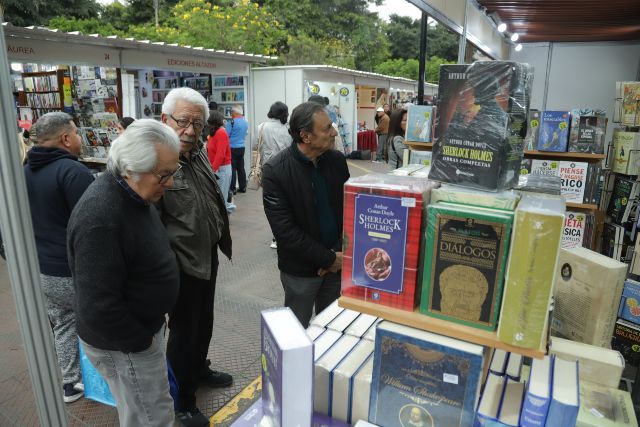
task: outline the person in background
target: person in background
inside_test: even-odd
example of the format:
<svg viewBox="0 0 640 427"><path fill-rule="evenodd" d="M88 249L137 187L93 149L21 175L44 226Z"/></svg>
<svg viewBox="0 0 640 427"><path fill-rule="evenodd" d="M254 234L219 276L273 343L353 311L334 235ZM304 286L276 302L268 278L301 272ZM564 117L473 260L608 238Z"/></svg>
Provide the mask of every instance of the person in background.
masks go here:
<svg viewBox="0 0 640 427"><path fill-rule="evenodd" d="M161 120L172 128L180 140L180 164L182 168L174 180L174 185L157 204L180 269L180 287L178 299L169 317L169 337L167 345L167 355L177 379L179 388L179 395L176 416L185 426L209 426L209 419L200 412L196 405L196 392L199 384L215 388L231 386L233 377L225 372L210 370L207 358L213 329L215 292L218 266L218 249L230 259L232 255L232 243L224 195L220 189L200 139L209 113L208 105L203 96L191 88L182 87L170 90L163 102Z"/></svg>
<svg viewBox="0 0 640 427"><path fill-rule="evenodd" d="M378 107L376 111L376 117L375 117L377 125L375 129L378 138L375 163L381 163L387 159L387 143L389 130L389 126L390 118L385 112L383 107Z"/></svg>
<svg viewBox="0 0 640 427"><path fill-rule="evenodd" d="M389 164L395 169L403 166L403 157L404 149L408 148L404 142L405 140L404 136L405 136L407 117L407 109L397 109L392 112L389 125L389 145L388 152Z"/></svg>
<svg viewBox="0 0 640 427"><path fill-rule="evenodd" d="M134 118L130 117L123 117L118 120L116 127L116 128L118 135L121 135L128 126L132 124L135 120Z"/></svg>
<svg viewBox="0 0 640 427"><path fill-rule="evenodd" d="M333 149L337 132L323 106L314 102L306 102L299 105L293 110L290 120L290 132L294 143L264 164L262 177L264 210L277 242L278 266L285 295L285 306L290 307L303 326L307 327L315 305L315 312L319 313L340 296L340 272L342 268L342 236L344 183L350 178L345 156Z"/></svg>
<svg viewBox="0 0 640 427"><path fill-rule="evenodd" d="M383 109L386 115L387 114L390 118L391 113L391 109L388 103L386 103L383 105Z"/></svg>
<svg viewBox="0 0 640 427"><path fill-rule="evenodd" d="M232 106L231 119L227 121L226 127L226 131L229 136L232 159L232 173L230 189L234 196L237 192L246 193L246 188L247 182L246 177L244 160L245 148L245 141L248 130L248 122L243 116L243 108L239 105ZM236 185L237 178L237 187Z"/></svg>
<svg viewBox="0 0 640 427"><path fill-rule="evenodd" d="M258 132L258 138L261 139L261 167L274 156L291 145L292 140L287 123L289 114L287 105L279 101L272 104L267 115L268 120L259 125ZM274 236L270 247L277 250L277 243Z"/></svg>
<svg viewBox="0 0 640 427"><path fill-rule="evenodd" d="M231 165L231 154L229 138L224 127L224 118L223 114L216 110L211 110L207 121L209 132L207 140L207 153L212 169L218 178L221 191L223 195L228 194L231 181L232 170ZM228 202L225 197L226 210L228 214L233 213L236 208L235 204Z"/></svg>
<svg viewBox="0 0 640 427"><path fill-rule="evenodd" d="M83 394L78 343L78 335L76 329L76 313L73 306L74 294L74 283L67 253L67 228L72 211L85 191L94 180L93 176L87 167L77 160L82 150L82 140L71 116L63 112L50 112L40 117L32 129L36 129L39 136L39 144L31 149L27 154L27 161L24 167L25 178L40 269L40 278L45 298L48 316L53 328L54 340L59 367L62 373L64 402L69 403L78 400Z"/></svg>
<svg viewBox="0 0 640 427"><path fill-rule="evenodd" d="M163 340L165 317L175 304L180 286L178 265L157 209L153 206L174 183L174 177L181 167L178 162L179 140L171 128L155 120L142 119L129 126L109 151L106 170L87 190L77 204L69 221L68 245L69 265L73 275L76 294L75 304L78 332L85 353L107 383L116 401L120 427L172 426L175 419L172 399L170 394Z"/></svg>

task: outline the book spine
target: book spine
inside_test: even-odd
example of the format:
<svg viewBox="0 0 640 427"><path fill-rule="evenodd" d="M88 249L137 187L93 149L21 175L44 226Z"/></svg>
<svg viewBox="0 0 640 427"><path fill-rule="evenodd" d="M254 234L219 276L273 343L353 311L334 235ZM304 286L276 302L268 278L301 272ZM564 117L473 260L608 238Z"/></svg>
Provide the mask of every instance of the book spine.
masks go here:
<svg viewBox="0 0 640 427"><path fill-rule="evenodd" d="M547 419L547 415L550 404L550 398L541 398L533 395L527 391L523 403L520 424L521 427L544 427Z"/></svg>

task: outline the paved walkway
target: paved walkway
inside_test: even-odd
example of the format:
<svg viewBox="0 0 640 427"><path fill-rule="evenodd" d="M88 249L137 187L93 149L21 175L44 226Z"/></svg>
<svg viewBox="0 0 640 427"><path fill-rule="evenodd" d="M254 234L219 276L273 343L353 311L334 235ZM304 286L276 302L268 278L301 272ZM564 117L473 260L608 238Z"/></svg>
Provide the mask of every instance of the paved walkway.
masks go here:
<svg viewBox="0 0 640 427"><path fill-rule="evenodd" d="M259 314L262 309L283 305L283 294L276 262L276 251L269 248L272 236L262 208L261 193L248 190L247 194L238 194L235 201L239 209L231 218L231 228L234 250L233 263L221 256L216 293L214 331L209 353L213 368L231 373L234 377L234 385L224 389L201 389L198 393L198 406L205 415L210 417L260 374L260 341ZM39 426L22 340L17 323L14 303L5 263L0 258L0 426ZM70 426L118 426L116 409L87 399L82 399L67 406ZM360 176L369 170L383 172L391 169L385 164L374 164L368 161L350 161L349 165L352 176Z"/></svg>

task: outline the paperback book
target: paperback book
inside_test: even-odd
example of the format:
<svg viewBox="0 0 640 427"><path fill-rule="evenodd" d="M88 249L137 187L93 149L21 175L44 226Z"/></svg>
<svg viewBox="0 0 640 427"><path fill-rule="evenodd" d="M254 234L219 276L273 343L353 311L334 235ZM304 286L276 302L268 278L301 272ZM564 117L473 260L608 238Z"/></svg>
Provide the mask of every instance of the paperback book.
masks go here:
<svg viewBox="0 0 640 427"><path fill-rule="evenodd" d="M566 111L543 111L542 116L539 138L537 147L539 151L545 151L566 152L567 148L570 120L570 112Z"/></svg>
<svg viewBox="0 0 640 427"><path fill-rule="evenodd" d="M622 119L622 124L626 126L638 126L640 123L640 82L635 81L633 82L622 82L622 106L623 110Z"/></svg>
<svg viewBox="0 0 640 427"><path fill-rule="evenodd" d="M411 104L407 110L407 115L405 141L427 143L432 141L432 135L433 131L432 127L433 117L433 106Z"/></svg>
<svg viewBox="0 0 640 427"><path fill-rule="evenodd" d="M342 279L342 295L412 311L417 305L420 291L418 270L421 266L420 258L421 241L424 219L424 210L429 200L431 189L438 184L419 178L377 174L369 174L361 177L350 179L345 185L343 260Z"/></svg>
<svg viewBox="0 0 640 427"><path fill-rule="evenodd" d="M638 366L640 361L640 326L622 319L617 319L614 330L613 337L611 344L612 349L619 351L622 355L627 363L633 366Z"/></svg>
<svg viewBox="0 0 640 427"><path fill-rule="evenodd" d="M541 115L539 110L530 109L528 114L527 123L527 133L525 139L525 149L530 151L537 150L539 134L540 126Z"/></svg>
<svg viewBox="0 0 640 427"><path fill-rule="evenodd" d="M512 212L439 202L428 206L428 223L425 246L425 260L421 312L426 315L476 327L487 330L496 330L513 217Z"/></svg>
<svg viewBox="0 0 640 427"><path fill-rule="evenodd" d="M615 129L613 135L613 160L612 171L618 173L628 175L638 175L640 172L640 132L627 132L620 129Z"/></svg>
<svg viewBox="0 0 640 427"><path fill-rule="evenodd" d="M603 110L595 109L575 109L571 111L571 130L570 128L568 152L595 153L600 154L604 153L604 142L606 123L606 114Z"/></svg>
<svg viewBox="0 0 640 427"><path fill-rule="evenodd" d="M552 395L545 427L575 427L580 404L578 366L578 361L569 361L556 357L553 358L552 389Z"/></svg>
<svg viewBox="0 0 640 427"><path fill-rule="evenodd" d="M433 162L429 175L429 179L493 191L510 188L517 184L523 151L532 79L532 69L528 64L506 61L479 61L469 65L455 64L440 65L438 117L436 128L436 141L433 147Z"/></svg>
<svg viewBox="0 0 640 427"><path fill-rule="evenodd" d="M369 415L369 421L382 426L410 425L409 420L423 425L442 426L472 426L481 383L484 349L480 346L383 320L378 326L374 355L374 362Z"/></svg>
<svg viewBox="0 0 640 427"><path fill-rule="evenodd" d="M582 248L586 224L586 215L581 212L573 212L567 211L566 214L561 243L561 247L565 249L580 247Z"/></svg>
<svg viewBox="0 0 640 427"><path fill-rule="evenodd" d="M559 163L559 169L561 181L561 195L565 198L566 202L580 203L580 204L584 202L585 191L587 180L587 175L589 164L585 162L561 161Z"/></svg>
<svg viewBox="0 0 640 427"><path fill-rule="evenodd" d="M618 317L620 318L636 324L640 324L640 282L628 278L625 281L618 311Z"/></svg>

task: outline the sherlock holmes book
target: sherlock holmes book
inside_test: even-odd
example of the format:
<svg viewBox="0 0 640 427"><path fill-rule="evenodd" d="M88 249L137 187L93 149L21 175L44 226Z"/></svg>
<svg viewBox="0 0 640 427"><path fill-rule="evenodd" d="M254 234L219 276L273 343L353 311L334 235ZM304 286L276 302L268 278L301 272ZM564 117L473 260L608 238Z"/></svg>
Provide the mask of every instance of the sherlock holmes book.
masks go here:
<svg viewBox="0 0 640 427"><path fill-rule="evenodd" d="M428 206L428 225L425 249L425 260L421 307L421 313L431 316L487 330L496 330L500 304L513 216L512 212L440 202Z"/></svg>
<svg viewBox="0 0 640 427"><path fill-rule="evenodd" d="M423 224L425 220L423 211L429 201L430 191L436 184L420 178L376 174L371 174L349 180L345 185L342 290L343 295L412 311L417 305L419 290L420 249Z"/></svg>
<svg viewBox="0 0 640 427"><path fill-rule="evenodd" d="M376 334L369 414L369 422L382 426L472 427L474 418L474 412L478 398L483 368L483 348L477 345L383 320L378 326Z"/></svg>
<svg viewBox="0 0 640 427"><path fill-rule="evenodd" d="M433 162L429 177L434 180L494 191L513 187L517 184L527 128L527 117L532 79L532 69L528 64L506 61L479 61L469 65L441 65L440 70L438 115L436 127L436 141L433 147Z"/></svg>

